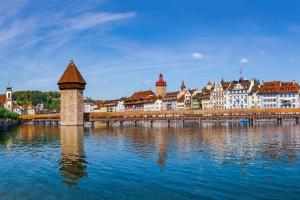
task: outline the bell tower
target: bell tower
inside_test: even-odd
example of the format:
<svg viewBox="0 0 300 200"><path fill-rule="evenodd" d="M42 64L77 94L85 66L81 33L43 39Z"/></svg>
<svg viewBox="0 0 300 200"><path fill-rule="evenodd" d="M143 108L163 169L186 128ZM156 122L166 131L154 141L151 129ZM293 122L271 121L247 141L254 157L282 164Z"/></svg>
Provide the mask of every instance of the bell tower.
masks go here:
<svg viewBox="0 0 300 200"><path fill-rule="evenodd" d="M78 69L72 59L69 64L58 82L58 85L61 92L61 109L60 111L61 115L60 124L63 126L67 125L72 126L82 126L84 122L83 114L83 91L85 88L86 83Z"/></svg>
<svg viewBox="0 0 300 200"><path fill-rule="evenodd" d="M156 95L165 96L167 92L167 84L163 77L163 74L161 73L160 72L159 79L156 83Z"/></svg>
<svg viewBox="0 0 300 200"><path fill-rule="evenodd" d="M12 94L12 88L9 82L6 88L6 102L5 106L7 110L12 111L13 107Z"/></svg>

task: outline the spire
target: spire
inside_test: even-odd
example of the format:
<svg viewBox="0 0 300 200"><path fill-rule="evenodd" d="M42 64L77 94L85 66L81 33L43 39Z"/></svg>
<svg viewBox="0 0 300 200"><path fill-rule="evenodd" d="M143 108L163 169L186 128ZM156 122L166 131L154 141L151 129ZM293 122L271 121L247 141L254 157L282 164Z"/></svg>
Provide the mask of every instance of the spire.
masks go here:
<svg viewBox="0 0 300 200"><path fill-rule="evenodd" d="M243 80L243 75L242 68L240 68L240 77L239 81L242 82Z"/></svg>
<svg viewBox="0 0 300 200"><path fill-rule="evenodd" d="M6 88L7 91L11 91L12 89L10 82L9 80Z"/></svg>
<svg viewBox="0 0 300 200"><path fill-rule="evenodd" d="M182 91L186 89L186 86L184 80L183 80L181 85L181 89Z"/></svg>

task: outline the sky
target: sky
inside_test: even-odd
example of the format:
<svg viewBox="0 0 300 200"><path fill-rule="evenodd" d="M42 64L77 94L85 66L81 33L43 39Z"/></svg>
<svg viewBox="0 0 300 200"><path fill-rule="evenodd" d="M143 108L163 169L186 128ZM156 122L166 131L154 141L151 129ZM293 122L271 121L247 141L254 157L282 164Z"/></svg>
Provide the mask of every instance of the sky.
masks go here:
<svg viewBox="0 0 300 200"><path fill-rule="evenodd" d="M58 90L57 82L69 62L73 60L81 72L87 83L85 95L97 99L111 99L130 95L135 91L155 89L155 82L158 78L159 73L163 73L168 85L168 91L178 91L184 79L188 88L201 88L209 81L217 82L223 79L229 81L239 79L241 70L245 79L257 78L262 81L282 80L283 81L300 80L300 2L296 0L188 0L181 1L173 0L16 0L0 0L0 91L4 91L9 81L15 90L32 90L51 91Z"/></svg>

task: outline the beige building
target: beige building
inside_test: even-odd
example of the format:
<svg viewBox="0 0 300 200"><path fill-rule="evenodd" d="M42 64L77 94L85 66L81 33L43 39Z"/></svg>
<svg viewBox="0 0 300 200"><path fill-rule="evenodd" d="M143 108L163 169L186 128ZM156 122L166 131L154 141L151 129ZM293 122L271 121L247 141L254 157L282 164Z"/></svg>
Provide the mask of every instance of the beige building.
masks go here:
<svg viewBox="0 0 300 200"><path fill-rule="evenodd" d="M83 91L85 88L86 83L73 61L71 61L67 67L65 71L58 82L59 89L61 90L61 125L83 125L84 120L83 119Z"/></svg>
<svg viewBox="0 0 300 200"><path fill-rule="evenodd" d="M220 82L216 83L211 93L211 97L212 109L218 109L216 110L222 109L226 109L226 96L228 88L231 82L226 82L222 79Z"/></svg>

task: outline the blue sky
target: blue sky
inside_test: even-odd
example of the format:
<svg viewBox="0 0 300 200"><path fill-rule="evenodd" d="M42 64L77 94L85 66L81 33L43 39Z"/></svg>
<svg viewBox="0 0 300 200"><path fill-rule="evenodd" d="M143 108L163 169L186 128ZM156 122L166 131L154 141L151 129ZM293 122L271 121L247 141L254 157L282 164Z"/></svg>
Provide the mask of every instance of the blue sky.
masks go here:
<svg viewBox="0 0 300 200"><path fill-rule="evenodd" d="M153 88L159 73L163 73L168 83L168 91L174 91L179 89L181 80L185 80L188 87L201 88L209 81L219 81L222 77L226 80L238 79L241 67L246 78L251 78L255 77L261 80L293 80L300 81L300 2L295 0L186 0L182 1L168 0L84 0L0 0L0 85L4 90L8 80L12 83L14 90L40 90L44 91L57 90L56 83L69 61L73 59L88 83L85 94L96 99L109 99L129 95L134 91Z"/></svg>

